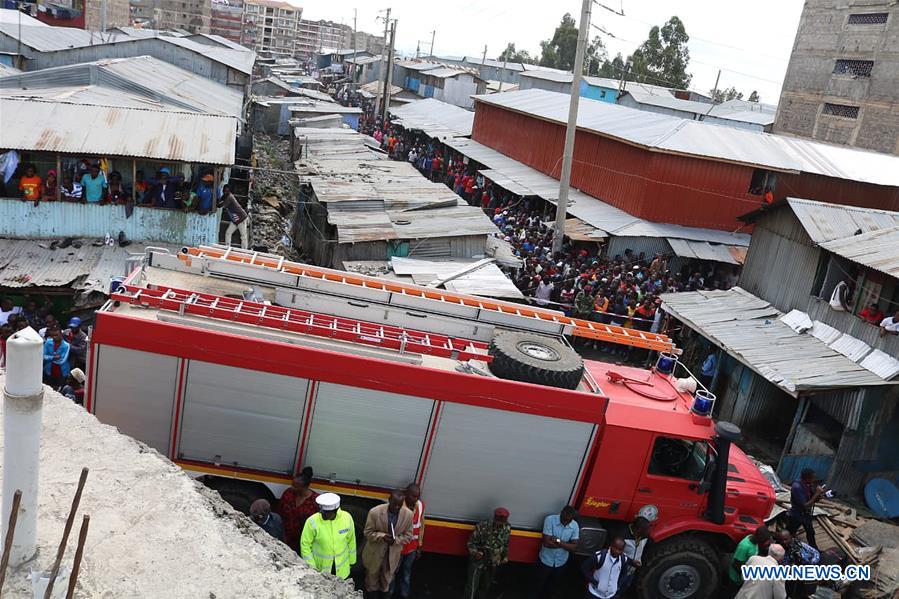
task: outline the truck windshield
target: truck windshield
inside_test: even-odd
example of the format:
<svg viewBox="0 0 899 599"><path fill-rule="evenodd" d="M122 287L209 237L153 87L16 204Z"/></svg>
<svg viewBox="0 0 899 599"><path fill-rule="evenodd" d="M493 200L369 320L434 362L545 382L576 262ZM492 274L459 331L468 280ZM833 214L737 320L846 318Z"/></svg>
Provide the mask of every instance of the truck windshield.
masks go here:
<svg viewBox="0 0 899 599"><path fill-rule="evenodd" d="M655 442L648 470L649 474L668 476L693 480L698 480L702 478L709 452L709 447L707 441L694 440L666 437L658 437Z"/></svg>

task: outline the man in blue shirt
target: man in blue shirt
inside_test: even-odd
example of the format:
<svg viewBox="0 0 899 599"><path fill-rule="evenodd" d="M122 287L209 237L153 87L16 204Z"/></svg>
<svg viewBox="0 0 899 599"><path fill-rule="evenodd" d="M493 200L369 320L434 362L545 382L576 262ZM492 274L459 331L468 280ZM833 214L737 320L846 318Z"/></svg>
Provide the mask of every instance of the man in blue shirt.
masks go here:
<svg viewBox="0 0 899 599"><path fill-rule="evenodd" d="M542 543L539 552L535 581L531 591L530 598L535 599L545 596L551 596L562 571L569 558L569 553L576 551L579 535L579 527L575 519L578 512L571 506L565 506L558 515L554 514L546 516L542 533Z"/></svg>
<svg viewBox="0 0 899 599"><path fill-rule="evenodd" d="M791 506L787 512L787 529L793 537L801 526L805 530L806 536L806 542L812 547L817 548L812 518L813 507L825 494L824 488L816 484L816 472L810 468L806 468L801 471L800 480L794 481L791 486Z"/></svg>
<svg viewBox="0 0 899 599"><path fill-rule="evenodd" d="M105 192L108 186L105 175L100 171L98 163L91 164L89 172L84 174L81 179L81 184L85 201L89 203L98 203L105 199Z"/></svg>
<svg viewBox="0 0 899 599"><path fill-rule="evenodd" d="M202 177L196 192L198 199L197 211L201 214L207 214L214 209L215 201L213 200L214 192L213 186L214 182L214 178L212 174L207 174ZM216 200L220 199L221 194L217 194Z"/></svg>

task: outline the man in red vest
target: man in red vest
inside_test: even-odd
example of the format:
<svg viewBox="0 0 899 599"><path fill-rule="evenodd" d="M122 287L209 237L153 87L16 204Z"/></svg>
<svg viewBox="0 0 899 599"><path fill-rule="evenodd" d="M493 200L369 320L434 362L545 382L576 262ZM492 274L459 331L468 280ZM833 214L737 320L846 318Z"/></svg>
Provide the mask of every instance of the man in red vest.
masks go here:
<svg viewBox="0 0 899 599"><path fill-rule="evenodd" d="M421 553L424 535L424 504L420 499L421 491L419 485L415 483L410 483L405 490L405 505L413 512L412 529L412 539L403 546L401 561L396 575L391 584L389 595L393 595L396 585L399 584L399 596L403 599L408 599L411 594L411 584L413 563L418 559Z"/></svg>

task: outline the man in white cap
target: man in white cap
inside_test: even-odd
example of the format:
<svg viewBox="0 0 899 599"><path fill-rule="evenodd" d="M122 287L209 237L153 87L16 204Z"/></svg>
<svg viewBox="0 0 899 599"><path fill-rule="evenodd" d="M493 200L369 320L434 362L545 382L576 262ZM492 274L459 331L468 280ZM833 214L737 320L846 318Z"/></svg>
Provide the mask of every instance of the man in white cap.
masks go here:
<svg viewBox="0 0 899 599"><path fill-rule="evenodd" d="M350 514L340 509L340 497L333 493L324 493L315 498L320 511L307 519L302 532L300 544L300 553L303 560L320 572L334 574L343 579L349 579L351 566L356 563L357 554L354 522Z"/></svg>
<svg viewBox="0 0 899 599"><path fill-rule="evenodd" d="M84 401L84 393L85 373L79 368L73 368L70 372L67 378L66 383L60 390L61 394L75 402L76 404L83 405Z"/></svg>

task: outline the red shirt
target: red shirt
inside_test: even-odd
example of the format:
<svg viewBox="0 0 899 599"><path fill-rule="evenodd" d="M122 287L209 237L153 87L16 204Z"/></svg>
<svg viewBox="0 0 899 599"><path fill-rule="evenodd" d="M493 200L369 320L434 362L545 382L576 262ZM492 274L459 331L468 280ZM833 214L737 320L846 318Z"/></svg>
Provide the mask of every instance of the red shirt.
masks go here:
<svg viewBox="0 0 899 599"><path fill-rule="evenodd" d="M296 494L292 487L288 487L281 496L278 507L278 513L282 516L286 544L299 553L301 533L307 519L319 511L315 498L319 495L313 491L308 498L299 505L296 504Z"/></svg>
<svg viewBox="0 0 899 599"><path fill-rule="evenodd" d="M424 513L424 506L423 502L419 500L413 513L412 528L412 539L402 547L402 556L411 553L419 548L422 536Z"/></svg>
<svg viewBox="0 0 899 599"><path fill-rule="evenodd" d="M858 315L865 320L870 323L877 324L883 320L884 316L883 312L878 309L877 311L872 311L870 307L863 309Z"/></svg>

